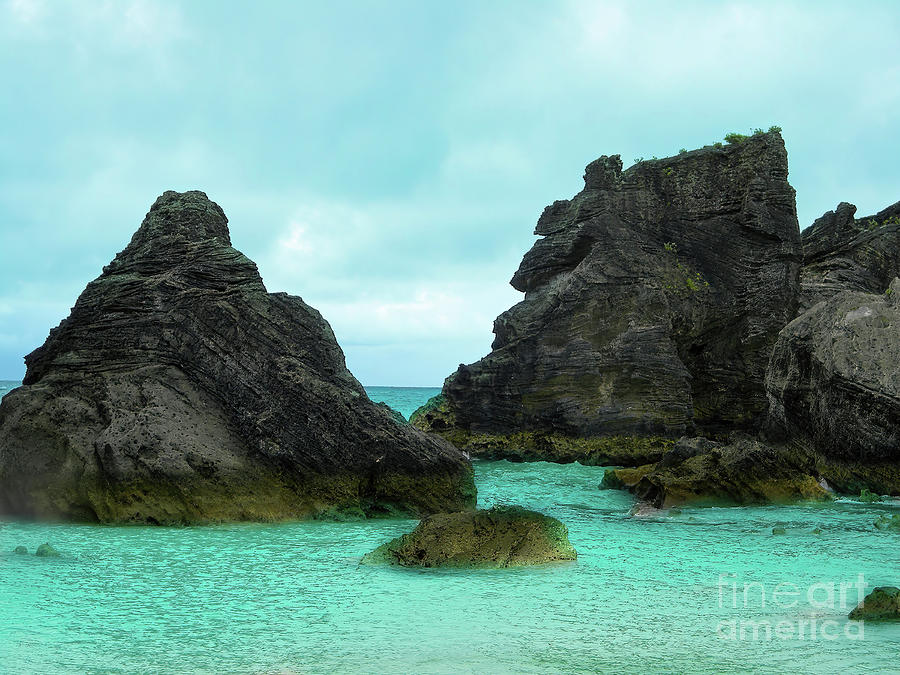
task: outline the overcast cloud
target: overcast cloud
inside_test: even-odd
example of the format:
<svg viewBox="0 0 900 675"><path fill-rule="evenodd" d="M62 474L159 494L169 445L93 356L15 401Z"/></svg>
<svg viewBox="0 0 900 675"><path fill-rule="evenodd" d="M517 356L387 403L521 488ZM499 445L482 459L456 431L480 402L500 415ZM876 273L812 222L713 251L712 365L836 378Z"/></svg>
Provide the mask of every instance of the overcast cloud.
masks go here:
<svg viewBox="0 0 900 675"><path fill-rule="evenodd" d="M900 199L900 4L893 2L339 2L68 2L5 0L0 15L0 378L20 379L23 359L66 314L85 284L125 245L156 196L167 189L202 189L230 216L233 244L257 262L269 290L298 294L330 320L354 373L364 384L437 385L461 362L475 361L490 349L492 318L522 297L508 286L544 205L578 192L584 165L601 154L661 157L719 140L727 131L782 125L802 227L844 199L868 214Z"/></svg>

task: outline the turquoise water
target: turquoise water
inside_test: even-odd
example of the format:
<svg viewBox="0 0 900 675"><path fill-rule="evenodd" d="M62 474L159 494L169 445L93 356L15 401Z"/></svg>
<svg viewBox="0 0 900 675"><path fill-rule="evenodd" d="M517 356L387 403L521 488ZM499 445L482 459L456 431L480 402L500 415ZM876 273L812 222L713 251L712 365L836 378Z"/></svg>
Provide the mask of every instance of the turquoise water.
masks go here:
<svg viewBox="0 0 900 675"><path fill-rule="evenodd" d="M365 388L372 401L386 403L409 419L410 415L427 400L441 392L441 387L392 387L371 386Z"/></svg>
<svg viewBox="0 0 900 675"><path fill-rule="evenodd" d="M412 520L170 528L3 523L0 532L0 671L15 673L276 673L395 673L782 672L895 672L900 625L866 625L861 640L846 637L846 614L857 599L851 590L846 609L827 601L827 585L854 582L862 573L869 585L900 584L897 556L900 535L877 531L871 524L880 513L900 511L896 506L847 503L787 507L686 509L681 512L630 516L634 501L623 492L597 490L603 469L578 465L516 464L505 462L476 462L480 506L509 501L545 511L565 521L579 556L578 562L515 570L455 571L415 570L359 566L361 555L413 526ZM744 640L728 640L730 620L766 621L804 628L806 639L755 636L746 623ZM57 560L11 554L16 544L33 548L48 540L65 555ZM801 594L796 607L773 606L772 593L781 582L795 584ZM762 606L758 585L752 588L745 608L742 590L747 581L762 584L768 601ZM837 639L824 639L818 629L824 624ZM772 535L774 526L785 526L787 535ZM812 619L817 620L816 639L810 639ZM421 390L421 403L434 390Z"/></svg>

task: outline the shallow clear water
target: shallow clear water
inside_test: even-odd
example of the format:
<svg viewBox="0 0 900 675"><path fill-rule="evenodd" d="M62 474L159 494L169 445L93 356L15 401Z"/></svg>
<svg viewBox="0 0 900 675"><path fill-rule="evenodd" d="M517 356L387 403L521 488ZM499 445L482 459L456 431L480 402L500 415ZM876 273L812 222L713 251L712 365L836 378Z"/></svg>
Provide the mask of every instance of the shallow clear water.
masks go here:
<svg viewBox="0 0 900 675"><path fill-rule="evenodd" d="M846 613L856 602L856 590L849 591L847 607L828 602L827 585L854 581L862 573L869 585L900 584L897 554L900 535L876 531L871 524L880 513L898 511L894 505L835 504L785 507L684 509L681 513L628 516L634 500L623 492L597 490L602 468L538 463L478 462L476 468L480 506L509 501L541 510L564 520L579 555L578 562L516 570L438 571L359 566L361 555L413 526L413 520L171 528L3 523L0 527L0 671L45 673L224 672L372 673L637 672L882 672L895 670L900 625L865 625L862 641L846 637ZM745 640L728 640L731 619L804 625L806 639L754 638L752 626L745 625ZM57 560L12 554L16 544L33 548L48 540L65 555ZM796 607L774 606L771 595L780 582L796 584L801 596ZM768 599L763 608L757 585L744 604L743 583L761 583ZM774 526L785 526L787 535L772 535ZM794 602L782 586L781 604ZM823 638L821 625L838 638Z"/></svg>

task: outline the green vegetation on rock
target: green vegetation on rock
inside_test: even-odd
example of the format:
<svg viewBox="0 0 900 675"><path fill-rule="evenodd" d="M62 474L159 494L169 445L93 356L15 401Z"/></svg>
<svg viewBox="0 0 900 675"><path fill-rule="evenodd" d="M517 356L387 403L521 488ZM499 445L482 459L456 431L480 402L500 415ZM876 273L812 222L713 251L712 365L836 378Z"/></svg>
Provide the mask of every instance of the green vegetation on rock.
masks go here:
<svg viewBox="0 0 900 675"><path fill-rule="evenodd" d="M872 492L866 488L862 488L858 497L859 501L866 503L878 503L883 501L883 497L879 495Z"/></svg>
<svg viewBox="0 0 900 675"><path fill-rule="evenodd" d="M900 514L895 514L891 516L881 515L874 523L875 528L881 530L900 531Z"/></svg>

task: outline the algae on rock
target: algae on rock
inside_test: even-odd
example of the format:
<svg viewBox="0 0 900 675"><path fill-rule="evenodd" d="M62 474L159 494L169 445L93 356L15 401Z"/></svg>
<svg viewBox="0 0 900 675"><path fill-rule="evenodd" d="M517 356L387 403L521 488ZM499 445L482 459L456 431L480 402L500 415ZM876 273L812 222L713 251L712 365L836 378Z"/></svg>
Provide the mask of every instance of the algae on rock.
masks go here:
<svg viewBox="0 0 900 675"><path fill-rule="evenodd" d="M490 509L435 514L422 520L414 530L381 546L363 558L363 563L387 563L410 567L480 567L501 568L561 561L576 560L577 554L569 541L567 528L558 520L540 513L513 506L496 506Z"/></svg>

